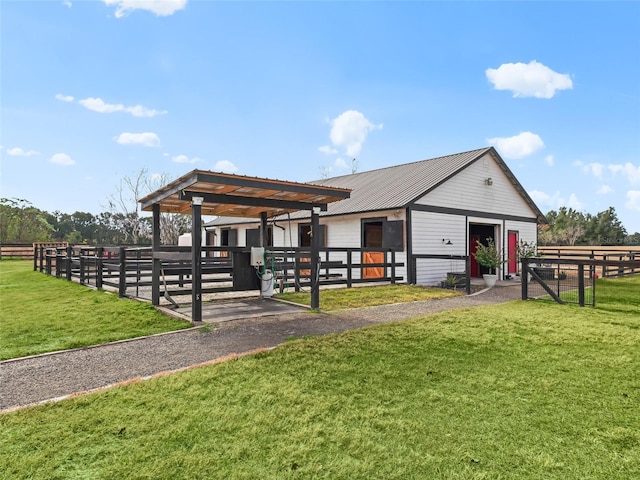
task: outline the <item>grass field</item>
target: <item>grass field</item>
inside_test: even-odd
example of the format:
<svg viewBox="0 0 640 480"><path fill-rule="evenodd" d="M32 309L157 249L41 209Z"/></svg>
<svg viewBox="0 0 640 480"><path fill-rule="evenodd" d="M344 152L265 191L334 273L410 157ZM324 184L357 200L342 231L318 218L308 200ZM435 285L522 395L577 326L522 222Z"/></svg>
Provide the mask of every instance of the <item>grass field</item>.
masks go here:
<svg viewBox="0 0 640 480"><path fill-rule="evenodd" d="M535 302L519 302L446 312L395 324L386 324L342 334L290 342L269 352L53 404L0 415L0 478L64 479L68 478L251 479L314 478L341 479L631 479L640 477L640 277L603 281L597 285L607 300L594 309Z"/></svg>
<svg viewBox="0 0 640 480"><path fill-rule="evenodd" d="M320 291L320 303L322 311L329 311L347 308L356 308L394 303L402 303L437 299L463 295L460 292L438 288L427 288L419 286L404 284L351 288L328 289ZM306 292L287 292L276 294L276 298L304 305L311 305L311 294Z"/></svg>
<svg viewBox="0 0 640 480"><path fill-rule="evenodd" d="M0 268L0 360L96 344L190 327L189 323L172 319L159 313L150 305L127 299L121 299L115 294L98 291L61 279L34 272L32 262L19 260L1 260Z"/></svg>

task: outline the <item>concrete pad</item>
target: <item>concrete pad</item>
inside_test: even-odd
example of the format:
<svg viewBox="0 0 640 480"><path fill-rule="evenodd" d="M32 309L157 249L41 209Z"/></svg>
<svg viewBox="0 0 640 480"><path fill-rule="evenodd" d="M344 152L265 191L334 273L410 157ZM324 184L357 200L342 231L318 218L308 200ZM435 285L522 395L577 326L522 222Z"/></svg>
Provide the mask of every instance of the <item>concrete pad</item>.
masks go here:
<svg viewBox="0 0 640 480"><path fill-rule="evenodd" d="M307 312L307 308L280 302L271 299L257 298L252 298L248 299L237 299L226 301L221 301L202 304L202 321L208 323L218 323L233 320L256 318L268 316L275 316L285 314ZM179 313L188 317L191 317L191 304L174 310Z"/></svg>

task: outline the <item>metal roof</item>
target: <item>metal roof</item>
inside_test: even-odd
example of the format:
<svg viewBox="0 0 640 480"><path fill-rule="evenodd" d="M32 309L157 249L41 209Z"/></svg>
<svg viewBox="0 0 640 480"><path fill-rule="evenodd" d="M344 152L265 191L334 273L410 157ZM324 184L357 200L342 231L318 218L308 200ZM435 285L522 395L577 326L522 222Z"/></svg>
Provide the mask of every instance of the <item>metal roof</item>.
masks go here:
<svg viewBox="0 0 640 480"><path fill-rule="evenodd" d="M532 210L538 220L547 223L544 216L493 147L486 147L480 149L374 170L315 181L310 183L318 185L328 185L351 189L350 199L330 205L322 216L353 214L357 213L405 208L467 167L487 154L491 155ZM240 221L220 218L206 224L211 226L240 223ZM309 217L304 211L291 214L292 219Z"/></svg>
<svg viewBox="0 0 640 480"><path fill-rule="evenodd" d="M161 212L176 213L190 213L192 198L203 197L201 214L206 215L216 215L234 217L260 218L261 214L266 213L267 217L272 217L286 213L302 210L310 210L315 207L319 207L321 211L326 211L328 204L350 197L350 190L346 188L337 188L326 185L290 182L263 178L243 176L200 170L193 170L154 192L139 200L143 211L151 211L154 204L159 204Z"/></svg>

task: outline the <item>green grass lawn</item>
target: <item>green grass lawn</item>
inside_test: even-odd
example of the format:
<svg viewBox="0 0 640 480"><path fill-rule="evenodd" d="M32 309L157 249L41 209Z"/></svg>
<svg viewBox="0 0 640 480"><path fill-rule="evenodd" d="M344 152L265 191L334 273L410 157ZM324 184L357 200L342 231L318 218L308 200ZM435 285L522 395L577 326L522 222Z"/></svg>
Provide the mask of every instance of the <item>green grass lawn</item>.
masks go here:
<svg viewBox="0 0 640 480"><path fill-rule="evenodd" d="M3 259L0 263L0 360L96 344L190 327L189 323L173 319L159 313L150 305L127 299L121 299L115 294L98 291L64 280L33 271L33 262Z"/></svg>
<svg viewBox="0 0 640 480"><path fill-rule="evenodd" d="M263 479L303 478L350 479L640 479L640 277L599 282L598 291L608 298L594 309L530 301L456 310L394 324L386 324L337 335L294 341L265 353L57 403L0 415L0 478Z"/></svg>
<svg viewBox="0 0 640 480"><path fill-rule="evenodd" d="M395 303L402 303L458 296L463 294L457 291L404 284L393 285L330 289L320 291L320 306L323 311L329 311L347 308L355 308ZM311 294L306 292L284 292L273 297L307 306L311 305Z"/></svg>

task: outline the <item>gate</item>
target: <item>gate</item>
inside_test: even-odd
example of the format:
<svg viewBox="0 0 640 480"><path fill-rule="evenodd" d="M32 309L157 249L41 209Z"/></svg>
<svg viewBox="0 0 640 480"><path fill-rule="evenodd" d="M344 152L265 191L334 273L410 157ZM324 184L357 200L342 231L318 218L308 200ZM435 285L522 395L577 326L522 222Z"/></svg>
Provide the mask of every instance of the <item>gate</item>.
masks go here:
<svg viewBox="0 0 640 480"><path fill-rule="evenodd" d="M596 281L598 277L596 267L602 267L602 271L607 271L613 269L621 275L635 272L640 270L640 260L602 260L567 258L534 257L536 258L522 258L522 300L532 299L554 301L561 304L576 304L580 306L595 306L596 300Z"/></svg>

